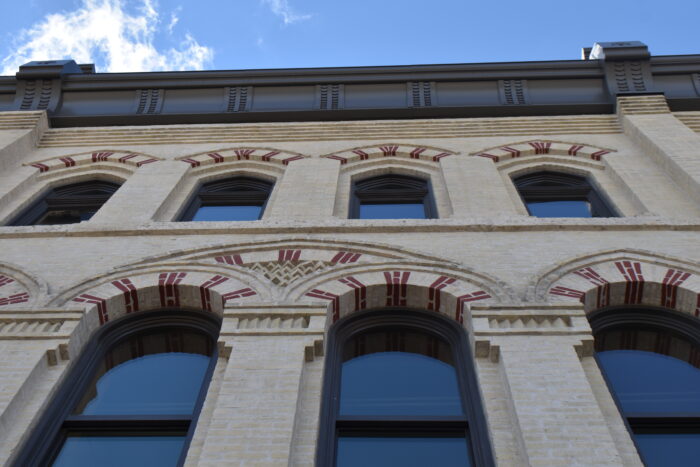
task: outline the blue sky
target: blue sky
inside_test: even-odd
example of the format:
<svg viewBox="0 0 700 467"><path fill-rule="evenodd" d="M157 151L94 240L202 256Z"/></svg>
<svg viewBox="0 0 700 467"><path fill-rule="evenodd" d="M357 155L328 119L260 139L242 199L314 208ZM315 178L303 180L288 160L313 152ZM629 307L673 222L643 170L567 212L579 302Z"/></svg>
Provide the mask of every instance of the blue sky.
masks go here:
<svg viewBox="0 0 700 467"><path fill-rule="evenodd" d="M455 63L569 59L579 59L581 47L590 46L597 41L642 40L655 55L700 53L700 0L669 0L662 2L646 0L589 1L551 0L514 1L464 0L217 0L26 0L22 7L0 16L0 74L13 74L25 61L71 57L80 62L95 62L99 71L151 71L181 69L229 69Z"/></svg>

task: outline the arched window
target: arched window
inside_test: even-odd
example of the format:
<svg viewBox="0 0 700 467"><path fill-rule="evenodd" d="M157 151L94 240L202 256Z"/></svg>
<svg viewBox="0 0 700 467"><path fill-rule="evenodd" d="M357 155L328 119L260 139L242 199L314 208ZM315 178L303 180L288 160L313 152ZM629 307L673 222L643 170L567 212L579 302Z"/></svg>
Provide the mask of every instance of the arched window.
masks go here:
<svg viewBox="0 0 700 467"><path fill-rule="evenodd" d="M169 311L161 311L114 321L102 329L84 349L35 430L25 444L15 464L24 466L45 465L76 467L106 465L182 465L213 369L216 357L216 339L221 323L204 313Z"/></svg>
<svg viewBox="0 0 700 467"><path fill-rule="evenodd" d="M628 309L601 312L592 316L591 325L595 334L596 357L621 412L631 431L641 457L648 467L665 466L681 467L698 465L697 447L700 443L700 325L696 318L670 310Z"/></svg>
<svg viewBox="0 0 700 467"><path fill-rule="evenodd" d="M66 185L52 189L38 201L13 220L9 225L46 225L69 224L89 220L114 193L121 186L115 183L98 180Z"/></svg>
<svg viewBox="0 0 700 467"><path fill-rule="evenodd" d="M367 219L424 219L437 217L437 213L431 190L429 180L394 174L369 178L354 183L350 211L350 218Z"/></svg>
<svg viewBox="0 0 700 467"><path fill-rule="evenodd" d="M236 221L257 220L261 218L266 204L273 187L272 183L254 178L244 177L235 177L203 184L197 193L192 199L180 219L182 221Z"/></svg>
<svg viewBox="0 0 700 467"><path fill-rule="evenodd" d="M396 309L361 313L337 322L329 332L317 465L342 467L359 466L368 467L394 465L405 467L432 465L444 467L477 465L484 466L494 465L472 361L464 330L445 318L424 312Z"/></svg>
<svg viewBox="0 0 700 467"><path fill-rule="evenodd" d="M611 217L615 216L612 210L603 200L585 177L555 172L544 171L521 176L514 179L514 183L531 216L540 217Z"/></svg>

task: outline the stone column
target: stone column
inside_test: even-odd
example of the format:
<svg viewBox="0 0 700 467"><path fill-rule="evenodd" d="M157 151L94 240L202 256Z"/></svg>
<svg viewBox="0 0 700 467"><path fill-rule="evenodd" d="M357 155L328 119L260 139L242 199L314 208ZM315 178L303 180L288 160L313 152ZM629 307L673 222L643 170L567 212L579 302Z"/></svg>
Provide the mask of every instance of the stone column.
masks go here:
<svg viewBox="0 0 700 467"><path fill-rule="evenodd" d="M495 212L504 215L517 215L517 210L493 161L486 158L463 156L451 156L440 159L440 164L453 212L453 217L460 218L467 218L483 216L493 216Z"/></svg>
<svg viewBox="0 0 700 467"><path fill-rule="evenodd" d="M156 220L163 205L170 195L180 189L186 173L191 166L180 161L160 161L151 164L147 164L137 169L119 189L100 209L89 222L94 223L120 225L137 225Z"/></svg>
<svg viewBox="0 0 700 467"><path fill-rule="evenodd" d="M279 183L275 197L263 218L308 219L330 218L333 214L333 210L338 184L340 169L340 162L333 159L303 159L291 162L286 169Z"/></svg>

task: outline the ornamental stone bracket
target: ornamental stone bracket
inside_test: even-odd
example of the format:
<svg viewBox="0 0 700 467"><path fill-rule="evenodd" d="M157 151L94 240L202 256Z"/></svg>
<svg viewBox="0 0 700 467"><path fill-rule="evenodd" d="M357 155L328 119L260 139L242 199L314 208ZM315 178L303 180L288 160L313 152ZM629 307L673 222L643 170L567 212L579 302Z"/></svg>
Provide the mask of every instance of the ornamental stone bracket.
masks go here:
<svg viewBox="0 0 700 467"><path fill-rule="evenodd" d="M605 79L610 96L644 94L654 93L654 87L650 62L650 54L646 45L638 41L630 41L628 42L600 42L595 44L589 56L589 60L600 60L605 74Z"/></svg>
<svg viewBox="0 0 700 467"><path fill-rule="evenodd" d="M556 304L530 304L506 305L472 304L471 309L471 327L476 338L495 336L519 336L590 335L591 330L582 305Z"/></svg>
<svg viewBox="0 0 700 467"><path fill-rule="evenodd" d="M50 309L18 310L12 309L1 309L0 314L0 341L7 340L27 340L68 339L71 335L83 316L83 311L55 309Z"/></svg>
<svg viewBox="0 0 700 467"><path fill-rule="evenodd" d="M21 66L16 76L17 82L16 93L13 108L17 110L45 110L52 114L60 107L62 82L64 75L73 74L81 74L92 69L87 65L81 66L72 60L55 60L51 61L33 61Z"/></svg>
<svg viewBox="0 0 700 467"><path fill-rule="evenodd" d="M227 305L223 313L224 317L220 334L222 336L280 336L303 335L323 335L326 329L327 305L303 305L293 304L289 305L279 304L250 303L245 305Z"/></svg>

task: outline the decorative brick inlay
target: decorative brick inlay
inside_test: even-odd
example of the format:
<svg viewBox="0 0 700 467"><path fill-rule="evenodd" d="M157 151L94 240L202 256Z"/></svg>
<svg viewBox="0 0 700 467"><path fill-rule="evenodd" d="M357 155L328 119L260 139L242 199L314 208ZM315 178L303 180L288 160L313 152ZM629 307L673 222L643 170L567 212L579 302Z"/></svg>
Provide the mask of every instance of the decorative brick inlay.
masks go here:
<svg viewBox="0 0 700 467"><path fill-rule="evenodd" d="M391 272L384 272L387 287L386 290L386 306L406 306L407 291L408 289L407 284L411 273L408 271L393 271Z"/></svg>
<svg viewBox="0 0 700 467"><path fill-rule="evenodd" d="M455 314L455 318L459 323L463 323L463 311L465 303L487 299L492 297L489 294L482 290L477 291L457 297L457 301Z"/></svg>
<svg viewBox="0 0 700 467"><path fill-rule="evenodd" d="M370 159L389 157L394 157L412 159L434 162L438 162L442 158L452 155L455 153L442 149L420 146L409 146L397 144L386 144L374 146L353 149L323 156L323 157L338 160L343 164L353 163Z"/></svg>
<svg viewBox="0 0 700 467"><path fill-rule="evenodd" d="M644 279L640 262L626 261L615 262L616 266L627 282L625 292L625 304L638 304L642 302L644 287Z"/></svg>
<svg viewBox="0 0 700 467"><path fill-rule="evenodd" d="M349 263L355 263L363 255L360 253L355 253L340 251L331 259L331 263L335 264L338 263L344 264Z"/></svg>
<svg viewBox="0 0 700 467"><path fill-rule="evenodd" d="M139 167L146 164L157 162L159 159L135 153L123 153L118 157L111 157L119 154L109 151L103 152L95 152L76 155L59 157L31 164L30 165L39 169L41 173L56 169L70 168L94 163L109 162L114 162Z"/></svg>
<svg viewBox="0 0 700 467"><path fill-rule="evenodd" d="M353 289L354 289L355 311L361 310L366 308L367 289L366 285L351 275L346 277L338 280L342 283Z"/></svg>
<svg viewBox="0 0 700 467"><path fill-rule="evenodd" d="M73 301L78 302L96 304L97 308L100 325L102 325L109 321L109 318L107 313L106 300L104 299L90 294L84 293L73 299Z"/></svg>
<svg viewBox="0 0 700 467"><path fill-rule="evenodd" d="M700 316L700 294L698 294L697 297L696 303L695 316Z"/></svg>
<svg viewBox="0 0 700 467"><path fill-rule="evenodd" d="M428 303L427 308L430 310L439 311L440 307L441 298L441 294L440 290L444 289L448 285L454 283L456 279L445 276L440 276L429 286L428 293Z"/></svg>
<svg viewBox="0 0 700 467"><path fill-rule="evenodd" d="M0 287L1 287L7 284L14 282L14 279L4 275L0 275Z"/></svg>
<svg viewBox="0 0 700 467"><path fill-rule="evenodd" d="M210 288L214 287L223 283L229 280L229 278L220 275L216 275L211 278L203 283L200 287L200 297L203 310L212 311L211 300Z"/></svg>
<svg viewBox="0 0 700 467"><path fill-rule="evenodd" d="M180 158L179 160L188 164L194 167L237 161L249 161L251 160L265 162L269 162L286 165L293 161L305 158L306 156L294 153L267 149L245 148L235 148L229 150L199 154L187 157Z"/></svg>
<svg viewBox="0 0 700 467"><path fill-rule="evenodd" d="M241 255L237 254L232 255L220 256L215 257L216 262L221 263L232 265L242 265L243 263L241 257Z"/></svg>
<svg viewBox="0 0 700 467"><path fill-rule="evenodd" d="M256 292L250 288L245 288L230 292L222 295L222 299L224 304L228 301L234 300L234 299L247 297L256 295Z"/></svg>
<svg viewBox="0 0 700 467"><path fill-rule="evenodd" d="M586 279L597 286L597 308L601 308L610 304L610 285L608 281L601 276L594 270L590 267L587 267L574 272L577 275Z"/></svg>
<svg viewBox="0 0 700 467"><path fill-rule="evenodd" d="M340 304L338 295L318 289L314 289L307 293L306 292L306 296L323 299L324 300L330 300L332 307L332 321L335 322L339 319L339 306Z"/></svg>
<svg viewBox="0 0 700 467"><path fill-rule="evenodd" d="M289 261L299 261L301 253L301 250L286 250L282 249L284 250L279 250L278 255L278 262Z"/></svg>
<svg viewBox="0 0 700 467"><path fill-rule="evenodd" d="M4 306L14 304L23 303L29 301L29 294L25 292L14 294L7 297L0 298L0 306Z"/></svg>
<svg viewBox="0 0 700 467"><path fill-rule="evenodd" d="M188 273L183 272L172 272L168 273L159 273L159 291L161 306L166 307L176 307L180 306L179 290L177 286Z"/></svg>
<svg viewBox="0 0 700 467"><path fill-rule="evenodd" d="M661 299L660 303L662 307L675 308L676 304L677 294L679 285L683 284L691 275L690 273L669 268L662 282Z"/></svg>
<svg viewBox="0 0 700 467"><path fill-rule="evenodd" d="M139 311L138 294L136 288L129 278L124 278L111 282L115 287L122 291L125 301L125 309L126 313L129 313Z"/></svg>
<svg viewBox="0 0 700 467"><path fill-rule="evenodd" d="M472 154L475 156L488 158L497 163L507 159L538 155L553 155L588 158L592 160L600 161L602 156L612 151L596 147L580 144L564 143L549 141L530 141L526 142L493 148Z"/></svg>
<svg viewBox="0 0 700 467"><path fill-rule="evenodd" d="M573 298L575 298L583 302L585 294L583 291L569 288L561 286L556 286L549 290L550 295L555 295Z"/></svg>

